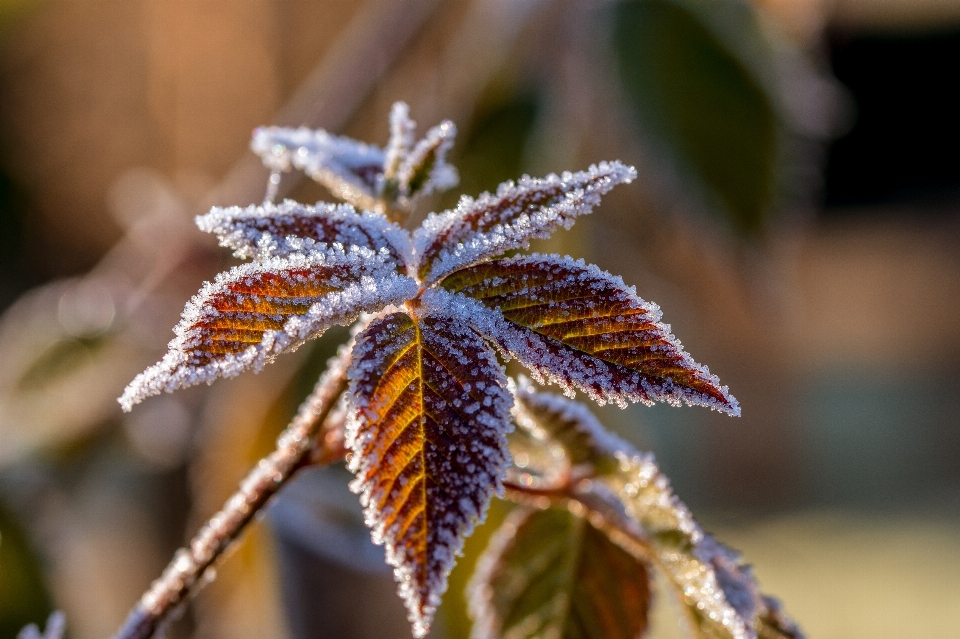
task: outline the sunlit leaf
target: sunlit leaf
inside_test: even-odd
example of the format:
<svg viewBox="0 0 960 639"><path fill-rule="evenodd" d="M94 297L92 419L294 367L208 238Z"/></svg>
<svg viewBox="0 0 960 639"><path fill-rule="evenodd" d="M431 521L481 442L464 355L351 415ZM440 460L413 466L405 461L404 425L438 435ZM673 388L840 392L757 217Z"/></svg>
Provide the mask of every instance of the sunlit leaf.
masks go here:
<svg viewBox="0 0 960 639"><path fill-rule="evenodd" d="M692 4L676 0L635 0L616 4L612 9L615 23L614 47L625 94L638 112L642 130L676 159L681 175L708 192L736 230L748 233L761 230L775 198L778 163L778 117L774 101L741 55L719 37L703 12L694 12ZM747 3L726 2L711 14L711 19L721 24L738 18L741 11L751 11ZM741 40L751 37L758 39L759 19L743 23L747 32L739 35Z"/></svg>
<svg viewBox="0 0 960 639"><path fill-rule="evenodd" d="M561 639L637 639L646 631L651 595L647 566L611 541L608 536L585 520L565 510L553 509L534 511L523 509L514 513L495 536L480 563L471 585L470 607L475 623L471 639L530 639L542 637Z"/></svg>
<svg viewBox="0 0 960 639"><path fill-rule="evenodd" d="M739 415L739 405L715 376L685 353L667 325L660 323L660 308L639 298L632 287L627 287L620 278L570 258L534 255L483 263L454 273L441 282L444 289L457 295L440 302L453 308L541 379L556 383L566 390L580 389L599 402L613 401L622 406L628 401L650 404L656 401L705 406L733 415ZM468 304L475 299L481 304Z"/></svg>
<svg viewBox="0 0 960 639"><path fill-rule="evenodd" d="M414 246L419 257L418 274L428 283L437 281L449 273L500 255L509 250L527 247L532 239L544 239L559 228L569 228L578 216L589 213L599 204L601 196L620 183L628 183L637 177L635 170L618 162L593 165L586 171L558 175L551 174L541 180L523 176L517 183L509 181L499 185L496 194L483 193L476 199L464 196L455 209L438 214L431 214L414 234Z"/></svg>
<svg viewBox="0 0 960 639"><path fill-rule="evenodd" d="M196 218L197 225L203 231L215 234L222 245L234 249L236 257L262 259L268 257L310 252L316 248L316 244L331 245L337 242L345 247L359 247L385 254L402 270L409 259L411 249L408 233L381 214L367 211L360 213L348 204L335 205L321 202L311 206L288 200L278 205L267 203L261 206L214 208L206 214Z"/></svg>
<svg viewBox="0 0 960 639"><path fill-rule="evenodd" d="M248 369L258 370L280 353L295 349L306 340L316 337L333 324L350 325L363 311L376 311L389 304L401 302L415 295L417 290L415 281L395 273L393 264L380 260L371 250L353 248L348 253L341 250L317 251L242 265L218 276L213 283L207 283L187 305L167 354L160 362L139 375L125 390L119 401L126 411L148 396L225 377L233 377Z"/></svg>
<svg viewBox="0 0 960 639"><path fill-rule="evenodd" d="M579 463L590 463L598 470L593 481L612 491L619 499L627 515L638 524L652 550L652 560L674 588L698 639L747 639L757 636L772 639L800 639L804 636L781 609L778 602L760 593L753 575L737 554L704 532L685 506L673 493L668 479L662 475L652 455L637 452L631 445L605 430L593 416L575 401L560 396L536 391L529 383L520 383L515 398L528 419L516 422L523 429L535 428L563 443Z"/></svg>
<svg viewBox="0 0 960 639"><path fill-rule="evenodd" d="M350 374L350 394L355 407L354 421L348 429L347 447L351 450L350 468L357 476L351 488L360 493L374 541L384 544L417 637L425 634L447 583L447 578L464 538L484 515L492 493L498 489L508 458L505 436L511 425L509 414L511 399L505 389L507 381L489 346L467 326L434 316L416 321L405 313L394 313L373 321L358 337Z"/></svg>

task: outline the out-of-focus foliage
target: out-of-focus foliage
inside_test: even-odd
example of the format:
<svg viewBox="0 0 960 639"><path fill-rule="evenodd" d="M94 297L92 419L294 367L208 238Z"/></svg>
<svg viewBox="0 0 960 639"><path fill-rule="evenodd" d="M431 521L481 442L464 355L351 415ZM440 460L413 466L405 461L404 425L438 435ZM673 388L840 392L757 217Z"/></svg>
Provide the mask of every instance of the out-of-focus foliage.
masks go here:
<svg viewBox="0 0 960 639"><path fill-rule="evenodd" d="M773 65L772 54L763 55L765 42L759 22L751 6L737 1L715 2L708 0L629 0L613 6L616 57L624 91L640 118L640 130L672 157L692 189L706 189L708 202L725 215L731 226L741 233L753 235L763 230L772 214L779 176L782 135L775 99L756 75L752 67ZM729 37L742 41L737 50L720 37L725 26Z"/></svg>
<svg viewBox="0 0 960 639"><path fill-rule="evenodd" d="M15 637L21 628L29 623L45 619L52 607L50 598L45 585L40 565L23 530L0 502L0 637Z"/></svg>

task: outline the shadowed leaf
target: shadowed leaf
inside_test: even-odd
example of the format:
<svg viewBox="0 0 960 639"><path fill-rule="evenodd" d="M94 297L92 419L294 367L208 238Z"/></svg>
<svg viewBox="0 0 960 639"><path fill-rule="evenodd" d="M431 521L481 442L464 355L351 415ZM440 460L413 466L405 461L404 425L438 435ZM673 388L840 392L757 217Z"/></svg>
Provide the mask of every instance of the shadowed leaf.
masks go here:
<svg viewBox="0 0 960 639"><path fill-rule="evenodd" d="M125 410L149 396L219 378L235 376L248 369L258 370L280 353L295 349L306 340L317 336L334 324L349 325L364 311L377 311L387 304L403 302L416 294L416 285L411 279L395 274L393 265L378 259L374 252L364 249L352 249L349 253L334 250L265 260L236 267L218 276L213 283L207 283L187 305L166 356L157 364L138 375L125 390L119 401Z"/></svg>
<svg viewBox="0 0 960 639"><path fill-rule="evenodd" d="M651 404L657 401L707 406L731 415L739 415L739 405L715 376L685 353L667 325L660 323L660 308L639 298L620 278L570 258L534 255L484 263L449 275L441 284L447 291L479 301L488 312L451 300L446 301L480 326L480 330L532 371L536 377L558 384L567 390L580 389L599 402L613 401L622 406L629 400Z"/></svg>
<svg viewBox="0 0 960 639"><path fill-rule="evenodd" d="M509 518L494 538L481 560L471 585L470 610L475 622L471 639L530 639L544 637L563 639L637 639L646 631L650 601L650 579L647 566L611 541L606 534L566 510L550 509L541 511L519 510Z"/></svg>
<svg viewBox="0 0 960 639"><path fill-rule="evenodd" d="M526 416L516 422L523 430L533 429L566 447L581 464L591 463L600 473L593 479L618 497L627 515L639 525L651 548L653 562L674 588L698 639L802 639L802 633L781 609L777 601L761 594L749 567L742 564L739 555L704 532L685 506L673 493L667 478L661 474L652 455L637 452L631 445L605 430L594 417L577 402L557 395L539 392L521 380L516 396L519 414Z"/></svg>
<svg viewBox="0 0 960 639"><path fill-rule="evenodd" d="M351 488L360 493L374 541L384 544L417 637L426 634L465 535L484 517L491 496L498 488L508 460L505 435L511 427L509 412L511 401L503 372L489 346L468 327L435 316L418 322L403 312L376 319L358 338L349 375L355 412L346 443L352 452L350 467L356 476Z"/></svg>
<svg viewBox="0 0 960 639"><path fill-rule="evenodd" d="M206 214L196 218L197 225L203 231L215 234L222 245L233 249L237 257L258 259L312 251L318 243L327 246L338 243L346 247L361 247L383 254L396 263L398 269L403 270L411 250L408 233L381 214L367 211L359 213L349 204L335 205L321 202L312 207L288 200L278 205L267 203L261 206L214 208Z"/></svg>
<svg viewBox="0 0 960 639"><path fill-rule="evenodd" d="M431 214L414 234L414 245L419 258L418 273L428 283L435 282L452 272L500 255L509 250L527 247L532 239L546 238L559 228L570 228L577 217L591 212L600 202L600 197L618 184L631 182L636 176L635 170L618 162L593 165L586 171L558 175L551 174L541 180L523 176L517 183L509 181L499 185L496 194L483 193L476 199L464 196L455 209L438 214Z"/></svg>

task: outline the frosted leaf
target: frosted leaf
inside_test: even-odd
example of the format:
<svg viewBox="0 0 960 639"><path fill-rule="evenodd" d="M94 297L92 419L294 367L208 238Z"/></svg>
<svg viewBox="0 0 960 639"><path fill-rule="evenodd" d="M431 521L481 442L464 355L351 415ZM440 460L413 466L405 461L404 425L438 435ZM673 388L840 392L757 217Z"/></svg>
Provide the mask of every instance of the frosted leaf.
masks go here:
<svg viewBox="0 0 960 639"><path fill-rule="evenodd" d="M448 307L529 369L536 380L555 383L571 394L577 388L599 403L613 402L623 407L629 402L701 405L735 416L741 412L738 403L707 368L695 362L671 333L669 326L660 322L660 308L637 297L634 287L627 287L621 279L581 261L537 254L483 263L453 273L442 282L443 290L456 295L436 298L436 304Z"/></svg>
<svg viewBox="0 0 960 639"><path fill-rule="evenodd" d="M753 575L737 554L704 532L685 505L674 495L668 479L661 473L652 455L639 452L628 443L605 430L591 413L578 403L565 397L537 391L529 382L521 379L516 392L517 410L523 418L516 421L521 428L537 432L563 445L575 463L592 465L598 472L593 478L593 490L609 490L617 497L625 511L647 537L654 554L652 559L657 567L674 586L699 637L714 639L802 639L802 634L774 600L760 594Z"/></svg>
<svg viewBox="0 0 960 639"><path fill-rule="evenodd" d="M616 161L592 166L586 171L549 175L541 180L524 176L516 183L509 181L500 185L495 194L484 193L476 199L464 196L455 209L438 214L431 214L414 234L414 246L419 260L418 269L421 278L428 283L437 281L449 273L498 256L509 250L527 247L532 239L546 238L558 228L570 228L577 217L588 213L599 204L601 196L620 183L628 183L637 177L635 169Z"/></svg>
<svg viewBox="0 0 960 639"><path fill-rule="evenodd" d="M322 129L263 127L254 130L251 147L261 158L266 166L275 172L299 169L326 187L337 197L362 209L380 209L384 203L403 209L411 209L419 197L450 188L458 183L457 170L446 161L446 155L455 140L456 128L452 122L445 121L429 130L422 140L414 144L415 123L410 119L408 106L403 102L394 103L390 116L391 136L386 150L345 137L332 135Z"/></svg>
<svg viewBox="0 0 960 639"><path fill-rule="evenodd" d="M405 102L399 101L393 104L389 118L390 124L390 139L387 146L384 167L384 177L388 180L395 178L400 167L409 154L413 146L416 124L409 116L409 107Z"/></svg>
<svg viewBox="0 0 960 639"><path fill-rule="evenodd" d="M397 177L401 205L410 208L417 198L454 187L459 183L459 177L455 168L446 162L446 156L455 141L456 127L451 121L445 121L428 131L426 135L412 150L399 167Z"/></svg>
<svg viewBox="0 0 960 639"><path fill-rule="evenodd" d="M363 312L376 311L390 304L400 303L417 295L415 281L396 273L394 265L368 249L353 247L348 252L336 246L328 250L272 258L239 266L217 276L213 283L207 282L185 307L180 323L174 329L176 336L163 359L136 377L125 390L119 401L126 412L146 397L205 382L210 383L220 377L233 377L246 370L258 371L282 352L294 350L305 341L318 336L334 324L349 325Z"/></svg>
<svg viewBox="0 0 960 639"><path fill-rule="evenodd" d="M385 156L384 151L378 147L362 143L347 137L335 136L321 129L313 130L307 128L261 127L254 131L250 148L260 156L266 166L275 171L288 171L295 168L302 171L326 187L337 197L362 209L374 209L383 176Z"/></svg>
<svg viewBox="0 0 960 639"><path fill-rule="evenodd" d="M648 611L651 599L650 580L646 564L622 549L589 522L565 510L555 509L536 511L521 508L513 512L498 531L481 557L468 589L469 612L474 621L470 639L532 639L546 637L561 639L639 639L648 626Z"/></svg>
<svg viewBox="0 0 960 639"><path fill-rule="evenodd" d="M197 226L203 231L215 234L222 245L233 249L236 257L262 259L268 257L311 252L319 244L325 248L336 243L346 247L361 247L384 253L403 271L411 259L411 246L409 233L387 219L383 214L367 211L359 213L349 204L332 204L320 202L313 206L287 200L278 205L266 202L263 206L233 207L214 207L210 212L196 218Z"/></svg>
<svg viewBox="0 0 960 639"><path fill-rule="evenodd" d="M426 634L465 536L484 518L492 494L499 489L509 459L505 436L512 427L509 415L512 398L505 390L506 378L490 347L468 327L437 316L416 321L402 311L375 319L357 339L352 366L348 373L354 410L347 432L347 447L352 453L348 467L357 475L350 488L359 493L373 540L386 546L387 560L392 566L416 637Z"/></svg>

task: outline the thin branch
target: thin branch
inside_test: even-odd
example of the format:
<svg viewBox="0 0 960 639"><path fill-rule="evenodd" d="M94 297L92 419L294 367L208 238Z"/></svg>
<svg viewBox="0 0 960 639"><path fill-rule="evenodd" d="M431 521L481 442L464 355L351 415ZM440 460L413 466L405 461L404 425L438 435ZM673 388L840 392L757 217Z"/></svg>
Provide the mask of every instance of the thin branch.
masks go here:
<svg viewBox="0 0 960 639"><path fill-rule="evenodd" d="M173 620L183 604L212 579L212 568L254 519L261 514L270 498L305 464L316 442L318 432L346 387L346 373L353 344L352 340L341 348L337 356L330 361L328 368L285 431L279 436L275 451L260 461L241 483L239 489L211 519L198 532L188 546L179 550L163 573L151 586L131 612L114 639L148 639L154 636ZM324 445L324 439L320 439L319 445Z"/></svg>

